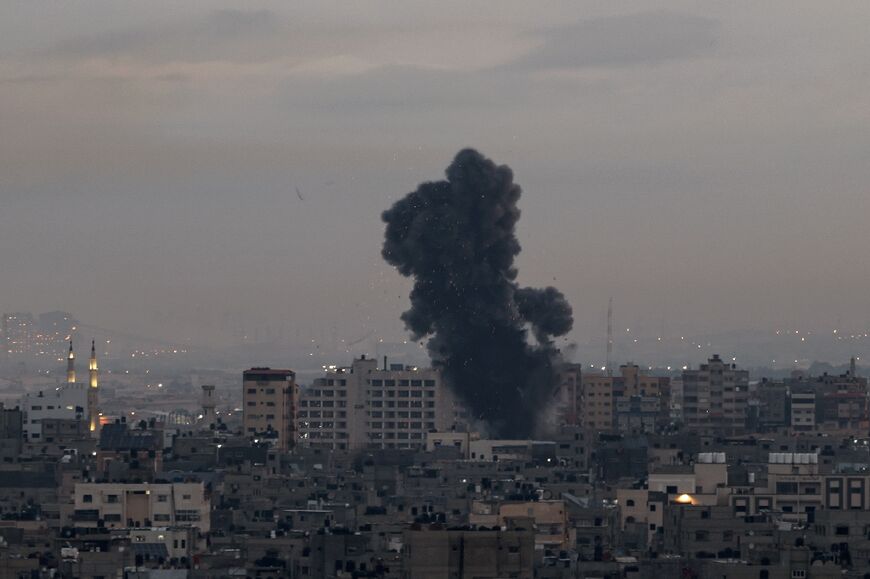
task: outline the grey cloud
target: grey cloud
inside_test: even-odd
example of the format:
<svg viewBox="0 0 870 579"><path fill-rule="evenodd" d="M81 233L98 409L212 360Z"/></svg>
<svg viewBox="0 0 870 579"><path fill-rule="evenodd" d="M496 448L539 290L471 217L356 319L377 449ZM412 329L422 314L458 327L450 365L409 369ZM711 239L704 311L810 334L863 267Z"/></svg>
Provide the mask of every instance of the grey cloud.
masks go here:
<svg viewBox="0 0 870 579"><path fill-rule="evenodd" d="M285 87L284 96L299 106L308 106L318 111L381 112L394 115L409 111L437 111L439 107L465 107L497 104L501 99L494 96L513 97L506 89L509 80L502 75L492 75L484 79L478 74L471 72L435 69L411 66L383 66L362 74L346 75L314 81L306 79L304 83L296 79L290 80Z"/></svg>
<svg viewBox="0 0 870 579"><path fill-rule="evenodd" d="M521 68L568 69L594 67L618 67L658 63L671 60L688 58L710 53L715 47L719 29L719 22L709 18L666 11L657 11L583 21L571 26L550 29L545 35L543 44L539 48L509 66Z"/></svg>
<svg viewBox="0 0 870 579"><path fill-rule="evenodd" d="M278 16L269 10L246 11L238 10L218 10L209 13L202 18L166 23L156 23L94 35L78 37L56 43L41 54L46 57L68 59L93 58L127 58L151 62L162 62L180 60L193 62L220 59L236 61L246 61L269 57L272 43L263 41L279 36L281 25Z"/></svg>

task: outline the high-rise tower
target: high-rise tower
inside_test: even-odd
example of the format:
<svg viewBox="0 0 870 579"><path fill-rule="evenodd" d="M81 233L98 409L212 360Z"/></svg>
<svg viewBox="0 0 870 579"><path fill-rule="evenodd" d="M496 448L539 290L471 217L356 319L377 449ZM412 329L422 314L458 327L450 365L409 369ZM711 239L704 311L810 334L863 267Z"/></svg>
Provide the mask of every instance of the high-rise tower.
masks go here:
<svg viewBox="0 0 870 579"><path fill-rule="evenodd" d="M95 340L92 340L91 356L89 362L89 376L88 401L89 429L93 436L99 436L100 419L98 394L99 390L98 377L98 366L95 347Z"/></svg>
<svg viewBox="0 0 870 579"><path fill-rule="evenodd" d="M215 385L203 385L202 387L202 426L204 429L208 429L216 424L215 400L214 396L215 392Z"/></svg>
<svg viewBox="0 0 870 579"><path fill-rule="evenodd" d="M75 353L74 355L72 340L70 340L69 344L69 348L67 364L67 384L73 384L76 382L75 363Z"/></svg>

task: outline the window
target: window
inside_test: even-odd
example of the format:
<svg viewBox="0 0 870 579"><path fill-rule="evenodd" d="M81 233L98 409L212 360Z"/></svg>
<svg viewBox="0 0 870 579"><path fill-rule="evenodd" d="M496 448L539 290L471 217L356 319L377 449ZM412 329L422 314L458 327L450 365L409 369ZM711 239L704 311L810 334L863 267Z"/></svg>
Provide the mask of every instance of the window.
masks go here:
<svg viewBox="0 0 870 579"><path fill-rule="evenodd" d="M200 520L200 514L198 510L190 509L181 509L176 511L176 521L195 522Z"/></svg>
<svg viewBox="0 0 870 579"><path fill-rule="evenodd" d="M92 503L93 501L93 496L89 494L85 494L87 495L83 495L83 503Z"/></svg>
<svg viewBox="0 0 870 579"><path fill-rule="evenodd" d="M798 494L798 487L797 483L791 482L777 482L776 486L776 490L777 494L795 495Z"/></svg>
<svg viewBox="0 0 870 579"><path fill-rule="evenodd" d="M107 503L114 504L119 502L119 496L114 494L111 494L107 496Z"/></svg>
<svg viewBox="0 0 870 579"><path fill-rule="evenodd" d="M169 502L168 501L168 495L164 494L161 494L157 495L157 501L161 503Z"/></svg>

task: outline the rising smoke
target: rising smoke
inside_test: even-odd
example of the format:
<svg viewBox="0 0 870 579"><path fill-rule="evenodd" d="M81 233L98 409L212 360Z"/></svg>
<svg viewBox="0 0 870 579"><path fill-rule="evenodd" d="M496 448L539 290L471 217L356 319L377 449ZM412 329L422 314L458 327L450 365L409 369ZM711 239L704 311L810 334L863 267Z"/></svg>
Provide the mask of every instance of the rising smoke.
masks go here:
<svg viewBox="0 0 870 579"><path fill-rule="evenodd" d="M520 288L516 281L517 271L512 262L521 249L514 232L520 212L516 204L522 192L508 166L499 166L471 148L460 151L446 171L447 180L424 183L382 214L387 225L382 256L404 276L416 280L410 295L411 307L401 317L417 340L429 337L428 349L434 364L442 369L445 380L477 418L486 422L495 437L527 437L534 432L536 419L549 401L557 381L558 352L552 338L565 334L572 328L572 308L557 288ZM535 338L529 341L529 330Z"/></svg>

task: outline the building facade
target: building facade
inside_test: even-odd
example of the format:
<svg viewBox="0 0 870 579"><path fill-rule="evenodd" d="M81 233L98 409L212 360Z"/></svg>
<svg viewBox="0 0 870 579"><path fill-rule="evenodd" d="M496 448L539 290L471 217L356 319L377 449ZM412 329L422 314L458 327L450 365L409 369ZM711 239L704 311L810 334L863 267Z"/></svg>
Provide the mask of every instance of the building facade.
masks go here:
<svg viewBox="0 0 870 579"><path fill-rule="evenodd" d="M101 520L107 528L176 527L196 527L201 532L208 532L210 528L210 500L202 482L157 484L139 483L79 483L75 484L73 522L76 527L98 527Z"/></svg>
<svg viewBox="0 0 870 579"><path fill-rule="evenodd" d="M684 370L682 375L683 387L683 418L686 426L691 430L729 434L739 433L745 431L747 424L749 401L749 371L737 369L736 365L724 362L718 355L714 355L706 364L701 364L697 370Z"/></svg>
<svg viewBox="0 0 870 579"><path fill-rule="evenodd" d="M247 438L270 442L278 449L286 451L295 448L297 437L297 425L298 389L293 371L287 369L253 368L243 373L243 423L244 433Z"/></svg>
<svg viewBox="0 0 870 579"><path fill-rule="evenodd" d="M388 369L379 367L376 360L361 356L348 368L327 368L326 376L318 379L300 394L299 428L302 444L342 450L358 448L425 448L427 432L466 431L467 414L445 383L438 370L394 365Z"/></svg>
<svg viewBox="0 0 870 579"><path fill-rule="evenodd" d="M583 374L580 380L579 425L587 429L602 432L654 432L658 425L669 420L670 398L670 382L669 378L646 375L636 364L625 364L620 366L618 376L608 376L600 374Z"/></svg>

